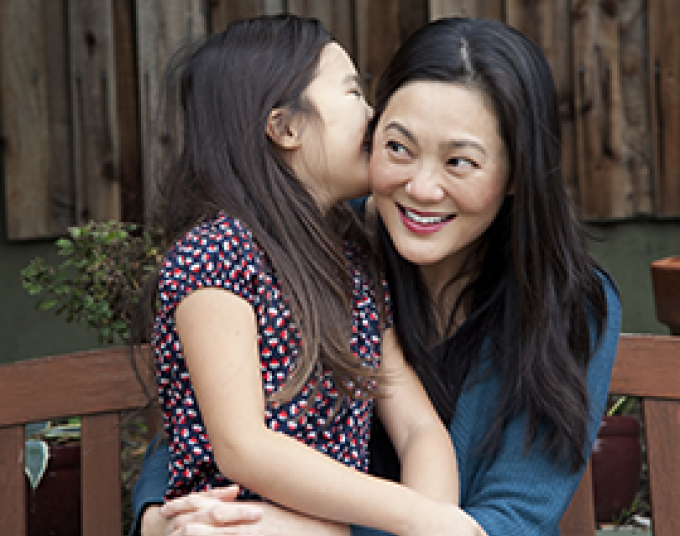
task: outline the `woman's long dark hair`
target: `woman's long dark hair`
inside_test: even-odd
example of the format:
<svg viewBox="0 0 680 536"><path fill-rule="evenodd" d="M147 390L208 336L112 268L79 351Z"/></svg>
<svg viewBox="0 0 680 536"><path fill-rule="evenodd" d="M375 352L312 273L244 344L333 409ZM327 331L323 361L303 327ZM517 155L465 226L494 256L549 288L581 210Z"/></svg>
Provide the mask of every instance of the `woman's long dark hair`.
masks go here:
<svg viewBox="0 0 680 536"><path fill-rule="evenodd" d="M601 269L586 251L586 232L578 221L565 189L561 165L560 129L554 84L549 66L539 47L521 33L498 21L450 18L430 23L411 36L401 47L383 73L377 87L372 132L392 95L403 85L417 81L437 81L456 84L478 92L492 105L509 157L510 181L515 194L507 197L495 220L480 239L471 259L475 259L475 275L463 291L452 311L447 311L448 327L445 333L434 332L437 298L429 296L417 266L399 257L383 225L381 232L393 298L396 330L407 357L420 376L445 422L450 420L466 380L474 380L484 348L501 378L498 409L483 446L492 453L499 445L506 423L521 411L528 412L527 448L536 441L543 426L547 427L544 441L553 458L570 462L574 471L582 464L588 415L587 366L595 350L588 323L594 318L598 343L608 314ZM463 306L468 316L452 338L442 342L455 328L456 312ZM461 274L451 274L452 281Z"/></svg>
<svg viewBox="0 0 680 536"><path fill-rule="evenodd" d="M305 98L304 91L317 74L321 52L332 40L319 21L286 15L237 21L223 32L210 36L196 47L183 51L171 62L166 79L167 104L179 99L179 109L167 106L168 134L180 131L176 155L161 178L159 216L169 245L205 218L215 217L221 211L245 224L273 267L301 334L303 344L292 376L275 399L283 399L297 393L311 373L318 373L321 365L332 370L339 390L346 395L345 380L369 379L371 375L350 352L351 323L350 307L351 287L341 240L349 234L355 239L362 239L358 225L352 225L351 210L340 216L338 207L324 215L310 194L281 156L278 147L265 135L269 112L278 108L289 114L300 114L312 123L318 116L313 104ZM332 222L344 221L342 228Z"/></svg>

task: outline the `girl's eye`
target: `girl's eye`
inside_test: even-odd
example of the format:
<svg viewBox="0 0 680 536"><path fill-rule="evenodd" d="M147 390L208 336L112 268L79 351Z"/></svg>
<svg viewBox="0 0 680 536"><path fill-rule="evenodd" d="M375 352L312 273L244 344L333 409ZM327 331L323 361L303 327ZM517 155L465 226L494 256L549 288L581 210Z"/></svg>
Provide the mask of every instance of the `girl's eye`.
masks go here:
<svg viewBox="0 0 680 536"><path fill-rule="evenodd" d="M397 156L409 156L410 154L407 148L402 144L393 140L389 140L386 144L387 149L392 153Z"/></svg>
<svg viewBox="0 0 680 536"><path fill-rule="evenodd" d="M351 90L350 89L350 94L354 96L359 98L363 98L364 96L363 92L361 89L355 88Z"/></svg>

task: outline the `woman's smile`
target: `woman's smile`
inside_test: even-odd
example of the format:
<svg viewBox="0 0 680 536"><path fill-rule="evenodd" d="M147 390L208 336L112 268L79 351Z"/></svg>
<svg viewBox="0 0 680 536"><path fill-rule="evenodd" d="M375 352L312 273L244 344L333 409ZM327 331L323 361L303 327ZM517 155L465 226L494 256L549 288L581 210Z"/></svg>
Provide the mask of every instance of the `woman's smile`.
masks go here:
<svg viewBox="0 0 680 536"><path fill-rule="evenodd" d="M397 204L402 222L407 229L418 234L427 234L434 233L442 229L457 216L454 214L446 214L435 212L429 212L419 211Z"/></svg>

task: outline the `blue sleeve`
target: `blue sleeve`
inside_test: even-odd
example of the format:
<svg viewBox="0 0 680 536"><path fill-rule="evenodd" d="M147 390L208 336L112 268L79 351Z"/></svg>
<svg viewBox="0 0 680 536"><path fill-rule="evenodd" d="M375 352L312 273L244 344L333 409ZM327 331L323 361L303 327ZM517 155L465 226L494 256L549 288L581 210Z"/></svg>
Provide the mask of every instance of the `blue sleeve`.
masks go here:
<svg viewBox="0 0 680 536"><path fill-rule="evenodd" d="M164 503L164 497L169 480L168 466L169 460L167 445L157 434L150 443L145 455L141 471L132 493L132 508L134 517L129 536L140 536L141 518L147 507L151 505Z"/></svg>
<svg viewBox="0 0 680 536"><path fill-rule="evenodd" d="M501 449L485 470L474 492L465 498L463 508L482 526L489 536L551 536L559 534L558 525L581 479L585 466L573 473L566 464L557 464L537 445L526 454L523 441L527 421L520 416L508 425ZM600 344L588 367L588 392L590 403L590 412L584 456L589 459L605 408L621 325L621 308L617 292L613 286L603 278L607 302L607 320Z"/></svg>

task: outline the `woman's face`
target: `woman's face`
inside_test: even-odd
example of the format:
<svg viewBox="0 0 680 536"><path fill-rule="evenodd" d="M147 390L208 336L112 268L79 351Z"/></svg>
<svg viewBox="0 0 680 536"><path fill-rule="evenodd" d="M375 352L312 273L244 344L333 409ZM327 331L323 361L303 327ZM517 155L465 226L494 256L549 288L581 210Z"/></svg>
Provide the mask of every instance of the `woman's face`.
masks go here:
<svg viewBox="0 0 680 536"><path fill-rule="evenodd" d="M506 196L510 194L508 157L495 114L480 92L456 84L441 82L417 81L400 88L390 99L376 127L370 163L370 175L375 204L399 254L407 260L420 266L427 281L433 278L442 284L458 271L474 244L494 220Z"/></svg>

